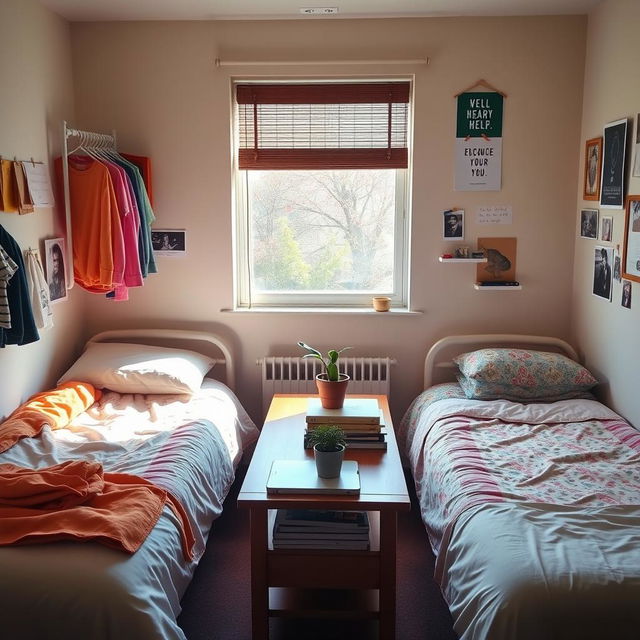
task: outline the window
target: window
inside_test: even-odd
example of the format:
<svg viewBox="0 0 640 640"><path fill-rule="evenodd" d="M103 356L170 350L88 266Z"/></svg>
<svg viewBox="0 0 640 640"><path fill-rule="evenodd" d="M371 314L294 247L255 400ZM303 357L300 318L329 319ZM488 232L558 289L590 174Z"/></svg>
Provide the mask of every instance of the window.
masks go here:
<svg viewBox="0 0 640 640"><path fill-rule="evenodd" d="M236 307L283 306L352 307L369 306L373 295L388 295L397 306L407 304L408 218L406 211L409 105L410 83L401 82L241 83L235 85L236 181Z"/></svg>

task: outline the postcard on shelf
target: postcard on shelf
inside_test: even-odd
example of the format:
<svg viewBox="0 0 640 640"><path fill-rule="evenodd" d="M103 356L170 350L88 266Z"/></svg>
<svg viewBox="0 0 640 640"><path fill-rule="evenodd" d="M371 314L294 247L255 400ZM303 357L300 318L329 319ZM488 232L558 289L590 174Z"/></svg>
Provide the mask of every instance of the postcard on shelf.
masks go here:
<svg viewBox="0 0 640 640"><path fill-rule="evenodd" d="M345 398L344 406L340 409L327 409L323 408L318 397L313 397L308 399L306 420L308 424L317 423L324 423L334 420L341 424L379 424L380 420L380 409L376 398Z"/></svg>
<svg viewBox="0 0 640 640"><path fill-rule="evenodd" d="M297 494L302 493L325 494L360 494L360 477L357 461L343 461L341 475L337 478L327 479L318 477L316 466L314 460L274 460L266 486L268 494Z"/></svg>

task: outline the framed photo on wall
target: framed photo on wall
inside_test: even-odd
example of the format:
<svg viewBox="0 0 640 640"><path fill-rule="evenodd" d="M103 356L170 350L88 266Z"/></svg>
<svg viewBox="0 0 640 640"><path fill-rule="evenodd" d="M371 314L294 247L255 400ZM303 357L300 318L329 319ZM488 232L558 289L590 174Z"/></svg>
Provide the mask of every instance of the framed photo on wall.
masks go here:
<svg viewBox="0 0 640 640"><path fill-rule="evenodd" d="M640 177L640 114L638 114L636 120L635 144L634 147L634 158L633 171L632 173L634 177Z"/></svg>
<svg viewBox="0 0 640 640"><path fill-rule="evenodd" d="M443 239L448 240L460 240L464 238L464 210L448 210L443 212Z"/></svg>
<svg viewBox="0 0 640 640"><path fill-rule="evenodd" d="M602 149L603 137L598 137L587 140L585 144L584 181L583 200L599 200L600 196L600 187L602 163Z"/></svg>
<svg viewBox="0 0 640 640"><path fill-rule="evenodd" d="M154 253L158 255L169 256L177 256L186 254L186 231L173 229L154 229L151 233L152 245Z"/></svg>
<svg viewBox="0 0 640 640"><path fill-rule="evenodd" d="M600 239L604 242L612 242L613 220L613 216L602 216L600 220Z"/></svg>
<svg viewBox="0 0 640 640"><path fill-rule="evenodd" d="M65 238L53 238L44 241L46 278L49 289L49 296L52 303L61 301L66 299L68 295L66 283L65 242Z"/></svg>
<svg viewBox="0 0 640 640"><path fill-rule="evenodd" d="M594 253L594 267L593 290L593 294L606 300L611 301L612 293L612 276L613 248L597 246Z"/></svg>
<svg viewBox="0 0 640 640"><path fill-rule="evenodd" d="M640 282L640 195L631 195L627 197L625 217L625 229L623 243L622 276L632 281Z"/></svg>
<svg viewBox="0 0 640 640"><path fill-rule="evenodd" d="M602 172L601 179L600 202L601 208L613 208L620 209L624 207L624 193L625 187L624 183L626 142L627 136L627 120L623 119L608 124L604 127Z"/></svg>
<svg viewBox="0 0 640 640"><path fill-rule="evenodd" d="M598 229L598 218L599 214L598 210L592 209L581 209L580 228L580 236L586 238L597 239Z"/></svg>

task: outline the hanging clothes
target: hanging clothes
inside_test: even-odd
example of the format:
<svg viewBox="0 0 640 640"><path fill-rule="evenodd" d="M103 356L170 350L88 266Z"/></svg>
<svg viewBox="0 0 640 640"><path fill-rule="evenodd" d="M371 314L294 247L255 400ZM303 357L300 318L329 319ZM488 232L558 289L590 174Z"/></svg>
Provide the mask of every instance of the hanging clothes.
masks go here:
<svg viewBox="0 0 640 640"><path fill-rule="evenodd" d="M7 284L6 290L11 320L11 328L0 328L0 349L9 344L23 345L39 340L39 336L35 322L29 298L29 292L22 252L18 244L8 232L0 224L0 245L17 266L17 270Z"/></svg>
<svg viewBox="0 0 640 640"><path fill-rule="evenodd" d="M39 329L45 329L53 327L53 316L49 291L49 286L45 278L38 252L34 250L25 251L27 276L30 294L32 311L36 325Z"/></svg>
<svg viewBox="0 0 640 640"><path fill-rule="evenodd" d="M17 271L18 267L16 263L11 258L0 245L0 328L11 328L11 318L9 304L7 294L7 286L9 281Z"/></svg>

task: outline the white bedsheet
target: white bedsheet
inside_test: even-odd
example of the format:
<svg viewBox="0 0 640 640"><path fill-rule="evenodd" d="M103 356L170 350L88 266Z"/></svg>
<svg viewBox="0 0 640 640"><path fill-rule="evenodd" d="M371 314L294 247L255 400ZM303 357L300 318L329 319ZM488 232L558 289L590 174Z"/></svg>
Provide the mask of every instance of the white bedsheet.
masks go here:
<svg viewBox="0 0 640 640"><path fill-rule="evenodd" d="M100 640L149 639L184 640L185 636L176 623L181 599L204 549L211 524L219 514L244 448L257 439L258 431L231 391L224 384L206 379L201 390L189 400L184 396L129 396L108 392L86 412L74 420L69 428L55 431L46 428L40 437L23 439L0 456L0 462L36 468L49 466L70 459L89 459L101 462L105 470L139 475L170 491L186 507L196 539L193 562L183 558L177 519L168 507L140 549L131 556L95 543L61 543L0 548L0 601L2 605L2 636L12 640L52 639L77 640Z"/></svg>
<svg viewBox="0 0 640 640"><path fill-rule="evenodd" d="M436 574L453 616L455 630L463 640L529 640L637 637L640 624L640 471L639 434L606 406L588 399L524 405L506 401L476 401L446 397L432 402L416 402L402 421L399 434L414 475L422 516L437 558Z"/></svg>

